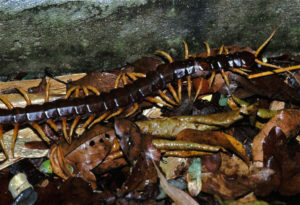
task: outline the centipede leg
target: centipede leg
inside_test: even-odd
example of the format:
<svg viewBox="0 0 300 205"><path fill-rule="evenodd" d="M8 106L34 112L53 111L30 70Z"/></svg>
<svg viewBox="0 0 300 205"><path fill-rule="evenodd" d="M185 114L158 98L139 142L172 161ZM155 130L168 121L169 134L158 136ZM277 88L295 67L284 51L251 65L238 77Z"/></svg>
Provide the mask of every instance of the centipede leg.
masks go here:
<svg viewBox="0 0 300 205"><path fill-rule="evenodd" d="M161 50L156 50L155 53L159 54L165 57L169 62L169 63L173 63L174 61L172 57L167 53Z"/></svg>
<svg viewBox="0 0 300 205"><path fill-rule="evenodd" d="M230 88L230 86L228 78L223 69L221 69L221 74L225 82L227 87L228 87L229 94L231 95Z"/></svg>
<svg viewBox="0 0 300 205"><path fill-rule="evenodd" d="M3 127L4 126L0 125L0 141L1 147L3 151L6 158L7 159L9 159L9 157L8 153L5 148L4 144L3 135Z"/></svg>
<svg viewBox="0 0 300 205"><path fill-rule="evenodd" d="M295 70L300 69L300 65L295 65L297 66L293 66L284 68L279 68L275 70L263 72L255 74L249 75L248 78L250 79L260 77L271 75L278 73L282 73L283 72Z"/></svg>
<svg viewBox="0 0 300 205"><path fill-rule="evenodd" d="M179 103L181 103L182 97L182 80L180 79L179 78L177 83L178 85L178 95Z"/></svg>
<svg viewBox="0 0 300 205"><path fill-rule="evenodd" d="M206 48L206 56L208 56L206 57L211 56L211 50L209 45L208 42L202 42L205 44Z"/></svg>
<svg viewBox="0 0 300 205"><path fill-rule="evenodd" d="M128 117L133 114L137 111L139 106L138 107L138 103L134 103L133 108L130 112L126 114L126 117Z"/></svg>
<svg viewBox="0 0 300 205"><path fill-rule="evenodd" d="M124 108L121 108L115 112L111 114L106 118L105 119L105 120L109 120L111 118L120 114L124 111Z"/></svg>
<svg viewBox="0 0 300 205"><path fill-rule="evenodd" d="M177 105L177 103L168 97L163 91L159 90L158 92L159 94L162 98L163 99L167 102L174 105Z"/></svg>
<svg viewBox="0 0 300 205"><path fill-rule="evenodd" d="M14 126L13 137L12 135L11 150L12 156L14 159L14 155L15 143L16 139L18 135L19 128L19 124L15 124Z"/></svg>
<svg viewBox="0 0 300 205"><path fill-rule="evenodd" d="M182 40L182 41L184 45L185 57L185 59L186 61L189 57L188 45L187 45L186 41Z"/></svg>
<svg viewBox="0 0 300 205"><path fill-rule="evenodd" d="M114 88L117 88L119 85L120 79L122 79L124 85L128 84L126 77L126 76L130 77L128 78L134 81L138 79L136 78L142 77L146 77L146 75L142 73L128 72L124 72L126 73L122 73L118 75L116 80L115 83Z"/></svg>
<svg viewBox="0 0 300 205"><path fill-rule="evenodd" d="M187 86L188 84L187 88L188 92L188 97L190 101L191 96L191 92L192 86L191 78L189 75L187 78Z"/></svg>
<svg viewBox="0 0 300 205"><path fill-rule="evenodd" d="M88 128L92 127L93 125L99 122L100 122L106 118L109 114L109 112L107 112L103 114L92 122L89 126L88 124Z"/></svg>
<svg viewBox="0 0 300 205"><path fill-rule="evenodd" d="M67 130L67 118L66 117L62 117L62 126L63 134L65 139L68 144L71 144L71 140L72 141L68 135Z"/></svg>
<svg viewBox="0 0 300 205"><path fill-rule="evenodd" d="M201 78L200 83L200 84L197 89L194 99L194 102L196 100L199 95L203 85L203 78Z"/></svg>
<svg viewBox="0 0 300 205"><path fill-rule="evenodd" d="M178 104L180 104L180 102L177 94L174 88L171 84L168 84L167 86L172 95L177 103Z"/></svg>
<svg viewBox="0 0 300 205"><path fill-rule="evenodd" d="M209 79L209 87L210 89L215 78L215 73L216 75L215 71L213 71Z"/></svg>
<svg viewBox="0 0 300 205"><path fill-rule="evenodd" d="M161 104L170 108L173 108L173 106L163 101L163 100L151 97L146 97L145 99L150 102L158 104Z"/></svg>
<svg viewBox="0 0 300 205"><path fill-rule="evenodd" d="M46 136L44 132L40 126L35 122L32 122L30 123L32 127L36 130L44 141L48 144L50 144L50 141Z"/></svg>
<svg viewBox="0 0 300 205"><path fill-rule="evenodd" d="M4 126L0 125L0 141L1 147L7 159L9 159L9 156L7 151L4 145L3 134L3 127ZM6 105L9 110L12 110L14 107L9 100L5 97L0 95L0 100ZM14 150L14 147L11 149ZM13 155L15 154L13 153L12 153Z"/></svg>

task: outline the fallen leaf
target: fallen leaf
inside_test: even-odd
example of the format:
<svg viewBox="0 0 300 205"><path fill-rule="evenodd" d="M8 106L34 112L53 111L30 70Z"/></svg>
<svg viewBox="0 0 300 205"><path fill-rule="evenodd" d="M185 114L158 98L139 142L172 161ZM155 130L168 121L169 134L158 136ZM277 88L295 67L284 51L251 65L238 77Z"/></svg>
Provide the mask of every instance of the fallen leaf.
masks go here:
<svg viewBox="0 0 300 205"><path fill-rule="evenodd" d="M155 168L157 172L157 174L160 180L160 184L163 189L168 196L174 201L176 205L187 205L185 204L194 205L199 205L192 197L185 192L169 184L166 179L157 166L154 161L152 161Z"/></svg>

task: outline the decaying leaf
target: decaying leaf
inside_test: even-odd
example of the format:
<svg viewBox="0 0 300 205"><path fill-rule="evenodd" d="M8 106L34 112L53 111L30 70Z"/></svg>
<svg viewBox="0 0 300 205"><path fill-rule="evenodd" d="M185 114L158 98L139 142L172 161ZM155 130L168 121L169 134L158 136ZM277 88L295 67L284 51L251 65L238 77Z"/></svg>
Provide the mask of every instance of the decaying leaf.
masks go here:
<svg viewBox="0 0 300 205"><path fill-rule="evenodd" d="M192 197L193 196L197 196L200 192L202 188L201 173L201 159L199 158L195 158L197 159L194 159L188 169L187 176L188 190Z"/></svg>
<svg viewBox="0 0 300 205"><path fill-rule="evenodd" d="M243 146L243 144L230 135L227 134L223 132L217 131L202 131L190 129L185 129L178 134L176 140L184 140L192 142L201 143L210 145L221 146L233 152L239 156L249 164L250 160Z"/></svg>
<svg viewBox="0 0 300 205"><path fill-rule="evenodd" d="M297 133L299 129L300 119L300 111L295 109L292 110L284 110L269 120L268 122L254 139L252 148L253 160L257 165L258 166L262 166L263 158L263 145L265 138L273 127L275 126L279 127L288 139L290 136L294 136Z"/></svg>

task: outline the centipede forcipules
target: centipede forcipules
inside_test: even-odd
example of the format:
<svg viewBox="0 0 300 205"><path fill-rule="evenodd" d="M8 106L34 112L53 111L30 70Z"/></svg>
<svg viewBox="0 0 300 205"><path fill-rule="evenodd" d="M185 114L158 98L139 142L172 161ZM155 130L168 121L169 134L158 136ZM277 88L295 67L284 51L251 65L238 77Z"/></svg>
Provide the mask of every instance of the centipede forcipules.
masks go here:
<svg viewBox="0 0 300 205"><path fill-rule="evenodd" d="M192 58L187 57L182 61L176 61L159 65L155 71L151 71L147 73L145 78L140 78L130 84L125 85L123 88L116 88L107 93L103 93L95 95L90 95L83 98L61 99L50 102L46 102L41 105L31 104L28 98L26 108L15 108L4 96L0 96L0 98L6 105L9 109L0 109L0 144L7 158L8 154L4 147L3 138L3 132L9 127L14 126L14 133L12 139L12 153L14 153L14 144L18 133L19 127L30 125L37 131L46 142L50 142L43 131L40 126L43 123L48 123L56 132L58 129L55 123L61 119L63 127L63 133L67 141L71 141L73 131L80 119L87 119L82 127L85 128L103 120L118 115L128 108L133 106L134 108L130 115L137 109L139 103L144 100L155 101L152 96L156 95L162 90L168 87L170 90L170 83L176 80L180 81L186 77L189 83L191 78L200 77L206 77L215 73L221 73L227 85L229 84L224 71L231 71L246 75L251 70L247 70L257 64L269 67L276 68L270 73L277 73L300 68L300 65L286 68L281 68L277 66L262 62L257 57L260 52L271 39L275 33L274 30L269 37L257 50L254 54L249 52L238 52L231 54L221 54L205 58L198 57ZM69 133L67 131L66 124L67 120L74 120ZM259 77L267 74L260 74L249 75L248 78Z"/></svg>

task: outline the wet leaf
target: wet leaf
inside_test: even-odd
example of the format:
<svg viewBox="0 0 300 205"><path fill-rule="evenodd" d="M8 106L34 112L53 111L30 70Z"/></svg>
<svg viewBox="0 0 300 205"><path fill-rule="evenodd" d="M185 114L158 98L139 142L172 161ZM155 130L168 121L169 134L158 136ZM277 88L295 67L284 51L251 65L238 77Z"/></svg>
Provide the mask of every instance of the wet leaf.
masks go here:
<svg viewBox="0 0 300 205"><path fill-rule="evenodd" d="M253 145L252 149L253 161L262 165L263 159L263 145L265 138L273 127L275 126L279 127L288 139L290 136L294 136L298 131L300 122L300 110L293 109L289 110L285 110L276 115L268 121L268 122L253 140Z"/></svg>
<svg viewBox="0 0 300 205"><path fill-rule="evenodd" d="M269 192L278 190L281 194L286 195L294 195L300 193L300 166L299 168L300 160L300 146L298 142L294 140L288 140L284 134L279 127L273 127L264 141L263 147L264 155L264 165L265 167L273 169L275 172L271 180L266 183L261 185L258 189L258 194L266 195L270 193Z"/></svg>
<svg viewBox="0 0 300 205"><path fill-rule="evenodd" d="M199 158L197 158L193 160L189 168L188 169L187 175L188 189L189 193L193 196L197 196L200 192L202 188L201 175L201 159Z"/></svg>
<svg viewBox="0 0 300 205"><path fill-rule="evenodd" d="M201 143L210 145L221 146L235 153L239 156L249 164L250 160L243 146L243 144L230 135L227 134L223 132L217 131L201 131L190 129L185 129L178 134L176 140L184 140L192 142Z"/></svg>

